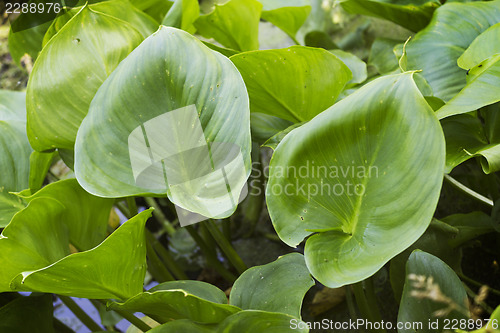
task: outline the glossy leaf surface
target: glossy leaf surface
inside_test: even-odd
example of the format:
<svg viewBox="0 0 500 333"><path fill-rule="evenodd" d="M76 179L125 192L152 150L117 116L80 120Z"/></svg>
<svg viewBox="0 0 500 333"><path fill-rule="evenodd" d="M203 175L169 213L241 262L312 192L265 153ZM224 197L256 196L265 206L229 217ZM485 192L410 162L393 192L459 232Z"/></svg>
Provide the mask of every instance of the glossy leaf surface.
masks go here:
<svg viewBox="0 0 500 333"><path fill-rule="evenodd" d="M340 60L329 52L321 49L298 46L294 46L286 49L259 51L238 54L230 58L242 75L249 92L251 111L263 113L294 122L300 122L309 120L333 104L338 96L352 76L348 67Z"/></svg>
<svg viewBox="0 0 500 333"><path fill-rule="evenodd" d="M466 70L460 68L457 64L457 60L480 34L500 21L500 1L493 1L489 2L447 3L437 9L429 25L411 40L406 46L408 69L423 70L422 74L432 88L434 95L446 102L453 98L466 84Z"/></svg>
<svg viewBox="0 0 500 333"><path fill-rule="evenodd" d="M142 41L143 37L132 25L120 20L93 10L89 6L85 6L47 43L36 62L28 84L27 97L28 121L28 136L33 147L39 151L60 148L73 149L76 133L81 122L87 113L90 103L99 87L118 64L124 58Z"/></svg>
<svg viewBox="0 0 500 333"><path fill-rule="evenodd" d="M306 263L313 276L328 287L336 287L362 280L373 274L390 259L405 249L420 237L430 223L440 192L445 155L443 134L435 115L423 98L412 78L412 73L381 77L364 86L306 124L290 132L277 147L270 164L270 178L266 192L267 203L273 224L282 241L291 246L295 246L308 236L305 248ZM397 245L386 240L398 238ZM404 94L405 99L396 98Z"/></svg>
<svg viewBox="0 0 500 333"><path fill-rule="evenodd" d="M297 253L293 253L280 257L275 261L265 265L250 268L241 275L236 281L231 289L230 300L230 304L238 307L244 310L258 310L283 313L290 315L297 318L301 317L300 311L305 293L314 285L314 281L311 277L307 269L303 255Z"/></svg>

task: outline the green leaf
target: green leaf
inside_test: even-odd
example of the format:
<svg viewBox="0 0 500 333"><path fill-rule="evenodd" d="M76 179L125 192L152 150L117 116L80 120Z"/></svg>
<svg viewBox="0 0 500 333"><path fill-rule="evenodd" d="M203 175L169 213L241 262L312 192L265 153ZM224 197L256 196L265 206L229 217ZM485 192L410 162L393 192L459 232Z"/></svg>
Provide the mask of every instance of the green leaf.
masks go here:
<svg viewBox="0 0 500 333"><path fill-rule="evenodd" d="M447 3L437 9L429 25L417 34L408 44L406 49L407 53L408 69L423 70L422 74L431 86L435 96L446 102L455 96L466 84L466 71L457 66L457 60L475 39L479 35L490 27L500 21L500 1L493 1L489 2L453 3Z"/></svg>
<svg viewBox="0 0 500 333"><path fill-rule="evenodd" d="M296 253L293 253L280 257L275 261L265 265L253 267L244 272L236 281L231 290L230 299L229 303L244 310L258 310L281 313L287 314L297 318L301 318L301 307L305 293L314 285L314 281L311 277L305 263L303 255Z"/></svg>
<svg viewBox="0 0 500 333"><path fill-rule="evenodd" d="M26 134L26 114L25 93L12 91L0 90L0 171L0 228L6 226L10 221L14 214L24 207L19 199L8 193L24 190L29 186L29 160L32 150Z"/></svg>
<svg viewBox="0 0 500 333"><path fill-rule="evenodd" d="M31 196L18 195L28 203L36 199L45 197L54 199L66 207L65 211L61 215L61 222L67 225L67 229L69 233L69 239L72 245L80 251L88 250L100 244L107 237L107 227L111 209L115 200L96 197L84 191L75 179L68 179L59 181L48 185Z"/></svg>
<svg viewBox="0 0 500 333"><path fill-rule="evenodd" d="M270 149L276 150L276 149L278 145L286 136L289 133L294 129L299 127L303 125L305 123L296 123L281 131L276 134L267 140L262 146L272 148Z"/></svg>
<svg viewBox="0 0 500 333"><path fill-rule="evenodd" d="M270 173L266 196L269 212L274 226L281 240L290 246L295 246L308 236L305 248L306 263L313 276L325 285L333 288L360 281L372 275L393 257L404 250L419 238L430 223L439 195L442 181L445 155L444 140L441 128L433 112L421 95L412 77L413 72L396 75L384 76L365 85L304 125L290 132L278 146L270 162ZM391 239L398 239L398 243L390 242Z"/></svg>
<svg viewBox="0 0 500 333"><path fill-rule="evenodd" d="M162 25L175 27L193 33L197 30L194 28L193 24L200 15L200 11L199 4L197 0L176 0L174 4L170 9L164 19Z"/></svg>
<svg viewBox="0 0 500 333"><path fill-rule="evenodd" d="M274 116L294 122L301 122L309 120L333 104L347 83L352 77L349 68L335 56L326 50L299 46L293 46L285 49L259 51L236 54L230 58L239 70L245 81L250 98L250 107L252 112L258 112Z"/></svg>
<svg viewBox="0 0 500 333"><path fill-rule="evenodd" d="M40 13L39 15L27 14L20 14L18 18L12 23L8 38L8 45L10 54L12 58L17 65L20 65L22 57L27 54L34 60L38 57L39 53L42 49L42 41L47 30L52 22L47 17L52 15L55 13ZM55 0L54 3L60 4L60 1ZM30 2L38 3L42 1L31 1Z"/></svg>
<svg viewBox="0 0 500 333"><path fill-rule="evenodd" d="M136 30L140 32L144 39L157 30L159 26L153 19L136 8L127 0L108 0L95 3L89 3L88 8L100 13L108 15L126 22L132 25ZM73 8L63 15L59 16L51 25L44 36L43 45L45 46L48 42L70 19L81 11L82 6Z"/></svg>
<svg viewBox="0 0 500 333"><path fill-rule="evenodd" d="M310 0L257 0L263 5L262 12L262 19L272 23L284 31L294 40L297 32L306 20L311 10Z"/></svg>
<svg viewBox="0 0 500 333"><path fill-rule="evenodd" d="M461 269L462 251L460 248L456 248L450 245L454 238L461 232L456 228L444 222L434 219L433 220L423 235L414 243L404 251L395 257L390 262L390 280L393 291L397 301L399 303L402 296L406 274L406 264L411 253L415 250L422 250L439 258L452 268L457 270Z"/></svg>
<svg viewBox="0 0 500 333"><path fill-rule="evenodd" d="M176 205L210 217L206 210L214 203L227 206L233 194L240 194L250 172L250 151L251 147L248 98L243 80L234 66L227 58L203 45L199 40L185 32L174 28L162 27L158 32L151 36L127 57L100 88L90 107L89 113L79 130L75 150L75 171L78 181L88 192L105 197L119 197L152 193L158 195L167 195ZM167 184L162 174L145 185L137 185L129 149L129 136L141 130L141 126L147 126L149 142L158 142L152 150L159 160L168 157L170 153L163 155L165 150L181 152L186 149L186 134L190 137L205 136L199 141L227 143L238 147L241 153L243 166L237 161L227 167L228 175L238 177L231 187L231 197L227 192L214 194L204 189L197 195L200 200L193 200L192 194L185 197L176 196L174 184ZM169 120L169 111L182 109L188 118L194 110L202 128L193 123L184 129L176 125L175 130L166 131L176 139L163 139L164 127L156 130L155 126L174 126L173 121ZM192 160L181 166L169 160L165 167L180 170L203 169L204 165ZM142 144L132 152L143 163L148 166L151 162L146 144ZM227 153L223 148L216 150L212 144L212 156ZM170 146L160 146L165 142L171 142ZM219 179L209 179L210 182L219 182ZM228 210L226 217L233 212ZM160 122L155 117L162 117ZM199 185L191 183L194 187Z"/></svg>
<svg viewBox="0 0 500 333"><path fill-rule="evenodd" d="M0 322L0 331L12 333L23 333L27 332L34 333L54 333L53 322L53 314L52 295L43 295L41 296L29 296L27 297L21 296L0 308L0 318L3 318ZM26 320L28 316L30 320Z"/></svg>
<svg viewBox="0 0 500 333"><path fill-rule="evenodd" d="M87 113L91 101L99 87L118 64L124 58L141 42L142 36L132 25L110 16L93 10L87 5L82 8L45 46L35 64L28 84L27 97L28 121L28 136L33 147L39 151L60 148L72 149L79 125Z"/></svg>
<svg viewBox="0 0 500 333"><path fill-rule="evenodd" d="M258 50L258 34L259 22L261 14L262 6L257 0L230 0L228 1L215 1L213 8L210 12L202 15L195 21L194 25L200 34L207 38L213 38L223 45L229 48L240 51Z"/></svg>
<svg viewBox="0 0 500 333"><path fill-rule="evenodd" d="M14 195L9 193L0 191L0 228L7 226L15 214L21 210L25 207L20 199Z"/></svg>
<svg viewBox="0 0 500 333"><path fill-rule="evenodd" d="M0 291L12 291L10 287L10 283L13 278L21 272L41 268L47 266L69 254L69 242L66 227L63 223L51 223L54 221L59 221L65 206L53 199L44 198L32 201L29 206L15 215L11 222L3 231L0 237L0 261L2 268L2 273L0 276Z"/></svg>
<svg viewBox="0 0 500 333"><path fill-rule="evenodd" d="M498 122L496 118L500 115L500 103L484 108L482 114L485 120L485 126L478 117L468 114L462 114L446 118L441 121L446 140L446 150L447 152L445 173L448 173L461 163L473 157L480 157L480 161L483 171L487 174L500 170L500 139L498 136Z"/></svg>
<svg viewBox="0 0 500 333"><path fill-rule="evenodd" d="M286 120L277 117L262 113L256 112L252 112L250 116L252 137L252 140L259 142L265 142L271 137L278 134L293 125L293 122Z"/></svg>
<svg viewBox="0 0 500 333"><path fill-rule="evenodd" d="M466 113L500 101L500 53L485 60L469 71L470 78L467 82L466 86L454 97L436 112L439 119L454 115Z"/></svg>
<svg viewBox="0 0 500 333"><path fill-rule="evenodd" d="M412 253L408 260L406 268L406 278L398 316L398 322L407 323L414 323L418 322L423 323L423 328L418 330L418 332L442 332L445 323L444 319L468 319L467 296L462 283L451 268L438 258L425 252L416 250ZM429 319L432 323L437 318L440 324L434 329L425 324L429 322ZM416 330L408 329L398 329L398 333L409 332L416 332Z"/></svg>
<svg viewBox="0 0 500 333"><path fill-rule="evenodd" d="M394 48L398 45L405 42L404 41L382 38L381 37L375 39L370 50L368 65L372 66L376 69L379 74L384 74L392 72L398 68L398 59L394 52Z"/></svg>
<svg viewBox="0 0 500 333"><path fill-rule="evenodd" d="M166 320L171 319L189 319L201 323L219 323L227 317L239 311L239 308L227 304L227 299L224 293L216 287L207 283L199 281L173 281L160 284L148 291L139 294L129 299L123 303L112 302L108 303L108 308L116 310L118 309L136 312L142 312L151 315L160 316Z"/></svg>
<svg viewBox="0 0 500 333"><path fill-rule="evenodd" d="M323 48L327 50L338 49L339 47L335 44L330 36L326 33L322 31L311 31L306 34L304 38L304 42L305 46L307 46L319 48Z"/></svg>
<svg viewBox="0 0 500 333"><path fill-rule="evenodd" d="M141 292L146 270L146 248L144 230L146 221L151 215L151 210L147 210L127 221L98 246L90 250L69 255L59 260L54 260L49 266L37 269L31 266L29 271L25 271L16 276L11 283L11 287L16 290L47 292L76 297L100 299L112 298L121 299L127 299ZM41 199L32 201L33 204ZM38 240L37 247L41 245Z"/></svg>
<svg viewBox="0 0 500 333"><path fill-rule="evenodd" d="M367 68L366 63L353 54L348 52L343 51L339 49L337 50L330 50L329 52L333 54L343 62L350 70L352 74L352 79L347 84L358 84L364 82L367 78Z"/></svg>
<svg viewBox="0 0 500 333"><path fill-rule="evenodd" d="M500 40L500 22L487 29L476 38L474 40L461 56L459 57L457 62L458 66L464 69L470 69L478 65L485 60L496 54L500 53L500 45L497 40Z"/></svg>
<svg viewBox="0 0 500 333"><path fill-rule="evenodd" d="M490 216L482 212L479 211L466 214L454 214L441 219L444 222L457 229L458 233L447 243L452 247L457 247L472 239L495 230L495 226Z"/></svg>
<svg viewBox="0 0 500 333"><path fill-rule="evenodd" d="M393 0L388 1L376 0L343 0L341 3L343 9L350 13L366 15L388 20L408 29L415 32L425 28L431 19L434 11L439 5L438 1L420 0L401 1Z"/></svg>
<svg viewBox="0 0 500 333"><path fill-rule="evenodd" d="M209 333L252 333L256 332L265 333L293 333L291 332L305 333L309 332L305 323L295 318L285 314L260 311L250 310L245 310L228 317L218 325L210 325L194 323L188 320L176 320L155 328L148 332L153 333L169 333L186 332Z"/></svg>
<svg viewBox="0 0 500 333"><path fill-rule="evenodd" d="M57 152L40 153L42 152L33 151L30 156L29 163L30 161L29 186L31 193L34 193L41 189L42 186L48 171Z"/></svg>

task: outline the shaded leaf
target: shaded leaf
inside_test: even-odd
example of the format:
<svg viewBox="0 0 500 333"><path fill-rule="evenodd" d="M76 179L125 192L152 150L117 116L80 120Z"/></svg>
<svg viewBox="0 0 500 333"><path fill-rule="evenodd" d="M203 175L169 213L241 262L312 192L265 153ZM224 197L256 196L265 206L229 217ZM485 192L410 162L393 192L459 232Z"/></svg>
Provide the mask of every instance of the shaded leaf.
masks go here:
<svg viewBox="0 0 500 333"><path fill-rule="evenodd" d="M28 203L38 198L52 198L64 205L65 209L61 216L60 222L66 224L69 235L69 239L73 246L80 251L88 250L96 246L102 242L107 235L107 226L111 209L115 200L96 197L84 191L75 179L68 179L59 181L46 186L39 191L32 195L19 195Z"/></svg>
<svg viewBox="0 0 500 333"><path fill-rule="evenodd" d="M262 12L262 19L272 23L281 29L294 39L297 32L306 20L311 10L310 0L257 0L263 5Z"/></svg>
<svg viewBox="0 0 500 333"><path fill-rule="evenodd" d="M172 333L183 332L212 333L252 333L256 332L267 333L288 333L295 332L304 333L308 332L306 324L295 318L285 314L251 310L245 310L228 317L224 321L219 324L211 325L195 323L188 320L179 320L173 321L158 327L150 331L152 333Z"/></svg>
<svg viewBox="0 0 500 333"><path fill-rule="evenodd" d="M462 114L446 118L441 121L446 140L446 147L447 155L445 172L449 173L458 165L467 160L473 157L480 157L480 161L483 171L488 174L500 170L500 140L497 129L499 123L496 119L500 113L500 104L495 104L484 109L485 124L483 125L480 119L475 116L468 114Z"/></svg>
<svg viewBox="0 0 500 333"><path fill-rule="evenodd" d="M151 215L151 209L139 214L126 222L98 246L88 251L68 255L59 260L55 256L49 266L33 270L25 271L16 276L12 281L11 286L14 290L35 291L47 292L76 297L102 299L110 298L127 299L141 292L146 270L146 250L144 230L146 221ZM43 199L36 199L32 203Z"/></svg>
<svg viewBox="0 0 500 333"><path fill-rule="evenodd" d="M48 171L52 163L53 159L56 154L55 152L42 153L35 151L30 154L30 165L29 184L29 188L32 194L41 189L42 186Z"/></svg>
<svg viewBox="0 0 500 333"><path fill-rule="evenodd" d="M238 307L244 310L259 310L271 312L284 313L300 319L302 303L305 293L314 285L314 281L311 277L305 263L303 255L296 253L292 253L280 257L275 261L265 265L253 267L245 271L236 281L231 289L230 300L230 304Z"/></svg>
<svg viewBox="0 0 500 333"><path fill-rule="evenodd" d="M500 101L500 53L485 60L472 69L468 72L469 76L467 83L463 89L435 113L441 119L453 115L466 113Z"/></svg>
<svg viewBox="0 0 500 333"><path fill-rule="evenodd" d="M407 53L408 69L423 70L422 74L431 86L435 96L446 102L455 96L466 84L466 71L457 66L457 60L464 52L479 34L500 21L500 1L493 1L489 2L453 3L447 3L437 9L429 25L417 34L408 44L406 49Z"/></svg>
<svg viewBox="0 0 500 333"><path fill-rule="evenodd" d="M496 54L500 54L500 45L498 42L500 39L500 23L491 26L478 36L472 42L462 55L458 59L456 64L463 69L470 69L478 65L485 60Z"/></svg>
<svg viewBox="0 0 500 333"><path fill-rule="evenodd" d="M331 50L329 51L342 61L350 70L352 74L352 79L347 84L356 84L364 82L367 78L367 68L366 63L353 54L348 52L343 51L339 49L340 50Z"/></svg>
<svg viewBox="0 0 500 333"><path fill-rule="evenodd" d="M375 39L370 50L368 65L375 67L379 74L385 74L393 71L398 68L398 59L395 54L394 49L397 45L403 43L404 41L382 38L379 37Z"/></svg>
<svg viewBox="0 0 500 333"><path fill-rule="evenodd" d="M241 310L239 308L227 304L227 299L224 293L216 287L207 283L199 281L173 281L163 283L145 292L139 294L129 299L123 303L112 302L108 303L108 308L126 310L135 312L139 311L148 314L162 317L166 320L171 319L188 319L202 323L219 323L227 317Z"/></svg>
<svg viewBox="0 0 500 333"><path fill-rule="evenodd" d="M211 11L202 15L195 21L194 25L200 34L207 38L213 38L223 45L229 48L240 51L258 50L258 29L262 6L257 0L230 0L226 2L222 1L215 1Z"/></svg>
<svg viewBox="0 0 500 333"><path fill-rule="evenodd" d="M467 296L462 283L451 268L438 258L430 254L417 250L412 253L408 260L406 268L406 278L398 316L398 322L407 323L412 323L419 322L424 323L423 327L417 331L419 332L442 332L445 323L444 319L468 319ZM439 323L438 328L434 329L425 324L430 320L433 321L438 317ZM414 329L398 329L398 333L409 332L418 332Z"/></svg>
<svg viewBox="0 0 500 333"><path fill-rule="evenodd" d="M426 0L400 1L393 0L389 1L371 0L344 0L340 2L342 6L347 12L352 13L366 15L388 20L393 22L410 30L416 32L426 27L430 20L435 9L439 6L439 2Z"/></svg>
<svg viewBox="0 0 500 333"><path fill-rule="evenodd" d="M52 295L44 295L42 296L27 296L29 297L20 296L6 305L0 308L0 318L3 318L0 322L0 331L12 333L24 333L28 332L33 333L54 333L53 322L53 314ZM30 320L26 320L28 316Z"/></svg>

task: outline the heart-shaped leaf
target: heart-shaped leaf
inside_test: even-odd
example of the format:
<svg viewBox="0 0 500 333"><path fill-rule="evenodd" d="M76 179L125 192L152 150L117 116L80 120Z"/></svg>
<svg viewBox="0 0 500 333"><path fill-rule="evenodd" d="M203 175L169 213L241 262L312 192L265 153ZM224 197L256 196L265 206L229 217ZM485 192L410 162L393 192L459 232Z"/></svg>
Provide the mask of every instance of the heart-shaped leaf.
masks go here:
<svg viewBox="0 0 500 333"><path fill-rule="evenodd" d="M382 77L371 82L334 105L304 125L290 132L278 146L271 160L269 181L266 191L267 204L273 224L280 238L288 245L295 246L308 236L305 248L306 263L313 276L322 283L332 288L360 281L372 275L389 260L409 246L421 236L430 222L439 196L443 175L445 151L443 133L433 111L422 96L412 78L413 72ZM397 243L387 241L398 238Z"/></svg>
<svg viewBox="0 0 500 333"><path fill-rule="evenodd" d="M423 328L418 330L420 332L442 332L444 327L445 319L468 319L467 295L462 283L453 270L437 257L422 251L416 250L410 256L406 265L406 278L398 316L398 322L405 323L424 323ZM432 327L424 324L437 320L439 321L437 327ZM409 329L398 329L398 333L415 332L415 330Z"/></svg>
<svg viewBox="0 0 500 333"><path fill-rule="evenodd" d="M310 0L257 0L263 5L262 12L262 19L272 23L284 31L294 40L297 32L306 20L311 10Z"/></svg>
<svg viewBox="0 0 500 333"><path fill-rule="evenodd" d="M238 307L244 310L258 310L283 313L299 318L303 299L306 292L314 285L314 281L311 277L305 263L303 255L297 253L293 253L280 257L275 261L265 265L253 267L244 272L236 281L231 289L230 300L230 304Z"/></svg>
<svg viewBox="0 0 500 333"><path fill-rule="evenodd" d="M249 93L251 111L270 115L294 122L308 121L333 104L347 83L352 78L352 74L346 65L334 55L325 50L300 46L293 46L285 49L259 51L236 54L230 58L236 66L243 77Z"/></svg>
<svg viewBox="0 0 500 333"><path fill-rule="evenodd" d="M166 320L173 319L189 319L201 323L219 323L227 317L241 310L237 307L233 306L227 304L227 299L224 293L216 287L207 283L199 281L173 281L160 284L146 292L139 294L123 303L112 302L108 304L108 309L119 309L137 312L138 311L148 314L162 317Z"/></svg>
<svg viewBox="0 0 500 333"><path fill-rule="evenodd" d="M60 148L73 149L76 133L81 122L87 113L91 101L99 87L118 64L124 58L142 41L143 37L133 26L123 21L105 14L95 11L86 5L73 17L62 28L45 46L35 64L28 83L27 98L28 120L28 135L31 145L38 151Z"/></svg>
<svg viewBox="0 0 500 333"><path fill-rule="evenodd" d="M163 26L158 32L149 37L125 59L100 88L78 133L75 151L75 171L78 181L88 192L105 197L119 197L150 193L168 196L179 207L210 217L215 206L230 208L223 215L227 217L236 209L231 204L236 195L236 201L250 173L250 152L251 148L248 99L243 80L232 63L219 53L211 50L197 39L182 30ZM211 172L205 182L197 183L188 179L183 183L177 180L196 176L211 166L209 160L204 160L201 151L210 145L211 156L216 164L230 157L227 150L238 150L237 155L225 168L227 177L232 180L230 197L225 183L220 193L209 190L211 185L221 183L224 179ZM140 182L143 173L149 166L158 167L157 174L147 174L144 183ZM165 166L169 181L165 180L161 162ZM143 128L150 147L145 143ZM186 192L181 191L186 183ZM192 149L193 145L201 150ZM148 153L153 154L153 161Z"/></svg>
<svg viewBox="0 0 500 333"><path fill-rule="evenodd" d="M262 4L255 0L230 0L228 1L220 0L208 1L206 3L214 4L208 10L203 7L205 14L201 15L195 22L194 25L199 33L206 38L213 38L223 45L234 50L243 51L255 50L259 48L258 37L258 30L262 7Z"/></svg>
<svg viewBox="0 0 500 333"><path fill-rule="evenodd" d="M491 26L497 24L500 20L500 1L493 1L489 2L453 3L447 3L437 9L430 24L410 41L406 48L408 69L423 70L422 74L432 88L434 95L446 102L455 96L466 84L466 71L457 66L457 60L477 37Z"/></svg>
<svg viewBox="0 0 500 333"><path fill-rule="evenodd" d="M67 241L60 241L64 236L65 228L59 228L59 239L55 240L51 237L38 237L41 231L45 236L49 226L38 223L38 229L32 227L40 221L34 220L26 227L26 221L18 220L25 223L24 228L31 228L21 237L30 239L36 250L43 254L51 248L58 246L58 256L64 256L58 260L57 256L43 258L50 263L44 267L37 269L31 265L13 279L10 285L13 290L48 292L76 297L102 299L110 298L127 299L141 292L146 271L146 249L144 229L146 221L151 215L151 210L147 210L127 221L98 246L90 250L67 255L69 249ZM7 241L16 242L20 236L20 231L11 230L12 223L4 231L2 235L7 238L0 241ZM50 200L59 205L56 200L42 198L33 200L30 205ZM19 244L19 240L15 247L12 243L7 246L15 251ZM43 208L39 206L33 214L39 214ZM40 238L45 239L45 244L40 242ZM10 228L11 233L5 232ZM8 258L12 262L13 258Z"/></svg>

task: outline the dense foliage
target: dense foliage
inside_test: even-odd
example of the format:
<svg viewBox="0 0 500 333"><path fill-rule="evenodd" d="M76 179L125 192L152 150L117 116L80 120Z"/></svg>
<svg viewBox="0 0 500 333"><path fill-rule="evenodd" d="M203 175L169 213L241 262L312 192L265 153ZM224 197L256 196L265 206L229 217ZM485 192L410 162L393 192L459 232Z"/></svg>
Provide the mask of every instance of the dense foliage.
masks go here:
<svg viewBox="0 0 500 333"><path fill-rule="evenodd" d="M500 332L500 1L377 0L159 0L55 1L59 13L47 13L44 1L32 0L21 15L12 15L8 44L11 59L30 75L26 89L0 91L0 332L73 332L52 313L61 300L90 331L119 331L117 324L124 319L133 324L127 332L313 332L317 331L422 332ZM88 299L101 313L96 323L71 297ZM188 210L203 221L197 224L185 223ZM372 326L342 326L364 317ZM222 184L223 193L209 189Z"/></svg>

